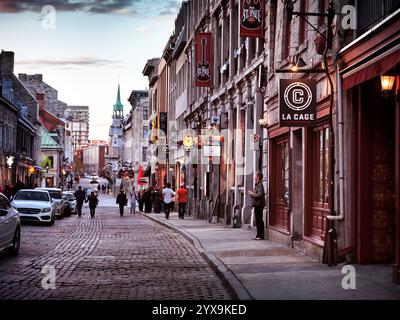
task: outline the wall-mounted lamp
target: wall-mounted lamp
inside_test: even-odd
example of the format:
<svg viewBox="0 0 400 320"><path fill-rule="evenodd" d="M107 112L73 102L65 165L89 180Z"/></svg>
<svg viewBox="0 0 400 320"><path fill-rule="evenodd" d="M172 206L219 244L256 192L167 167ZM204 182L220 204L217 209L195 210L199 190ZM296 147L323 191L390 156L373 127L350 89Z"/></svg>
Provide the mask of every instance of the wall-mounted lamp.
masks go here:
<svg viewBox="0 0 400 320"><path fill-rule="evenodd" d="M30 166L28 170L28 173L31 175L35 173L35 169L34 166Z"/></svg>
<svg viewBox="0 0 400 320"><path fill-rule="evenodd" d="M299 55L301 54L297 54L293 56L292 63L292 67L290 68L292 71L293 72L297 72L300 70L298 69L306 66L305 60L304 62L303 58Z"/></svg>
<svg viewBox="0 0 400 320"><path fill-rule="evenodd" d="M266 117L263 117L258 120L260 126L264 128L268 127L270 123L270 118L268 114Z"/></svg>
<svg viewBox="0 0 400 320"><path fill-rule="evenodd" d="M10 156L6 157L6 162L9 168L12 168L14 162L14 158L13 156Z"/></svg>
<svg viewBox="0 0 400 320"><path fill-rule="evenodd" d="M392 90L394 86L395 79L396 77L392 75L381 75L381 89L383 93L388 93L386 92L392 91Z"/></svg>

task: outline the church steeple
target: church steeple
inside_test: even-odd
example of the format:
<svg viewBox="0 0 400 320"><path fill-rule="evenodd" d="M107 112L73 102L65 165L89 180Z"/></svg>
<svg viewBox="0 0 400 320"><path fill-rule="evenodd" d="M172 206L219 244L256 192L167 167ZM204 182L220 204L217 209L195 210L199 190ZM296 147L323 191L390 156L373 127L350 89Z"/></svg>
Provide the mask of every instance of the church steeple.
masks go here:
<svg viewBox="0 0 400 320"><path fill-rule="evenodd" d="M118 86L117 97L116 102L113 107L113 117L118 117L122 118L123 116L123 106L121 102L120 95L120 84L118 84Z"/></svg>

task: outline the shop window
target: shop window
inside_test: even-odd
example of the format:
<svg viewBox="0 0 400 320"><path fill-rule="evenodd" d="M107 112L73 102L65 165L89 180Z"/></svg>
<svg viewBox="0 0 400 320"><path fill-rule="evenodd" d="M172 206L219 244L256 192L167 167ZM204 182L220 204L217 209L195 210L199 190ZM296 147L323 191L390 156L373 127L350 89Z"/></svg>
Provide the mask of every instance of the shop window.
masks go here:
<svg viewBox="0 0 400 320"><path fill-rule="evenodd" d="M54 157L53 156L49 156L48 158L50 163L50 169L53 169L54 167Z"/></svg>
<svg viewBox="0 0 400 320"><path fill-rule="evenodd" d="M149 118L149 111L148 107L144 107L143 110L143 120L148 120Z"/></svg>
<svg viewBox="0 0 400 320"><path fill-rule="evenodd" d="M325 221L326 217L329 213L329 200L330 166L329 143L329 124L326 123L315 128L310 132L309 141L307 148L309 148L307 152L309 159L309 167L306 174L309 179L307 182L309 186L306 192L308 193L309 200L307 205L308 209L306 213L306 236L311 238L321 244L324 239L325 233Z"/></svg>
<svg viewBox="0 0 400 320"><path fill-rule="evenodd" d="M328 205L329 197L329 128L327 124L314 130L313 136L314 152L314 179L313 184L314 188L314 198L313 196L314 205L319 207L323 207Z"/></svg>

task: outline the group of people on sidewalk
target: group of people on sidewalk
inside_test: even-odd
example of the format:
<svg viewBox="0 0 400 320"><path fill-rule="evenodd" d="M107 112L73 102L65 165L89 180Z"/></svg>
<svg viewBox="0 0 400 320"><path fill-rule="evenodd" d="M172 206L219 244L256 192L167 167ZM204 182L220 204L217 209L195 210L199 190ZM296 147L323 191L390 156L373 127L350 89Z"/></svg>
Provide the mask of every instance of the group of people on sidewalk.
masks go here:
<svg viewBox="0 0 400 320"><path fill-rule="evenodd" d="M171 184L167 183L165 188L159 193L161 197L166 219L169 219L170 212L174 210L175 204L175 196L177 197L178 205L179 218L184 219L186 209L186 205L188 196L188 191L182 183L181 187L175 192L171 188ZM129 198L130 204L130 212L134 214L137 202L139 203L139 211L143 213L143 201L144 203L143 195L150 195L149 189L144 192L140 191L139 193L136 192L134 187L132 187L132 191ZM120 215L123 216L124 208L128 202L127 196L122 188L117 197L116 202L119 206L120 210ZM151 213L151 206L147 206L145 202L145 213ZM157 210L157 206L161 206L160 204L154 203L155 214L160 212L160 210Z"/></svg>
<svg viewBox="0 0 400 320"><path fill-rule="evenodd" d="M255 187L253 191L248 191L249 195L252 199L252 205L254 208L257 232L255 240L261 240L265 238L264 232L263 211L266 204L265 201L265 192L262 182L263 176L261 172L257 172L255 179ZM161 191L162 200L166 219L169 219L171 210L174 210L176 197L178 205L178 216L180 219L184 219L188 197L188 191L183 184L175 192L171 188L171 184L167 183L165 188ZM82 209L84 202L89 203L90 213L92 219L95 215L95 210L98 205L99 201L96 194L92 191L88 197L80 185L75 193L75 197L77 202L77 207L78 217L81 217L82 213ZM141 192L137 193L133 185L129 195L130 209L130 214L135 214L137 202L139 202L139 211L143 213L143 205L140 205L141 201ZM124 214L124 208L128 203L128 199L122 187L116 199L116 203L119 207L119 211L121 218Z"/></svg>

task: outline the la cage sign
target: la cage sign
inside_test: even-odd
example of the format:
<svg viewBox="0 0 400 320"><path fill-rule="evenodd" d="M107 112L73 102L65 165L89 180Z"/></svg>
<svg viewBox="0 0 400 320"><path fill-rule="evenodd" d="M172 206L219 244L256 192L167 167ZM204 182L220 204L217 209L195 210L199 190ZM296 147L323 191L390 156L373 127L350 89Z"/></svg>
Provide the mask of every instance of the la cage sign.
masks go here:
<svg viewBox="0 0 400 320"><path fill-rule="evenodd" d="M316 84L315 80L305 79L294 79L296 80L288 79L280 79L279 88L279 123L281 127L310 127L315 126L316 116Z"/></svg>

